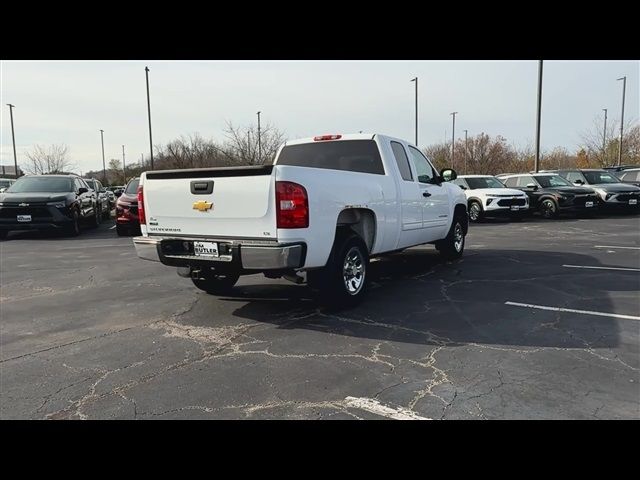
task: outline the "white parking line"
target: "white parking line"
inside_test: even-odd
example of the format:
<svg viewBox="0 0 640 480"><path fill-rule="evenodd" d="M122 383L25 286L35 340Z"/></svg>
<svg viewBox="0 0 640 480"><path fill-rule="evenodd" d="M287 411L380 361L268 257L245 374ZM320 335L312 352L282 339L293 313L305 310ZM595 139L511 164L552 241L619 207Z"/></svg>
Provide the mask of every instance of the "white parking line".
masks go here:
<svg viewBox="0 0 640 480"><path fill-rule="evenodd" d="M634 268L612 267L590 266L570 265L566 265L566 264L561 266L571 268L593 269L608 270L629 271L640 272L640 269Z"/></svg>
<svg viewBox="0 0 640 480"><path fill-rule="evenodd" d="M620 314L601 312L590 311L584 310L570 309L557 307L553 307L522 303L506 301L505 304L507 305L523 307L544 310L586 314L589 315L601 316L625 319L632 320L640 320L639 316L624 315Z"/></svg>
<svg viewBox="0 0 640 480"><path fill-rule="evenodd" d="M619 249L623 249L640 250L640 247L628 246L614 246L608 245L610 246L600 245L595 245L594 248L600 248Z"/></svg>
<svg viewBox="0 0 640 480"><path fill-rule="evenodd" d="M113 225L113 226L108 229L111 230L112 230L116 228L116 225Z"/></svg>
<svg viewBox="0 0 640 480"><path fill-rule="evenodd" d="M411 410L402 407L394 408L382 405L378 400L369 398L345 397L345 405L351 407L361 409L378 415L397 420L432 420L429 418L420 416Z"/></svg>
<svg viewBox="0 0 640 480"><path fill-rule="evenodd" d="M124 243L122 244L118 244L96 245L84 245L76 247L62 247L56 250L74 250L90 248L96 248L117 247L121 247L125 245L128 245L128 243Z"/></svg>

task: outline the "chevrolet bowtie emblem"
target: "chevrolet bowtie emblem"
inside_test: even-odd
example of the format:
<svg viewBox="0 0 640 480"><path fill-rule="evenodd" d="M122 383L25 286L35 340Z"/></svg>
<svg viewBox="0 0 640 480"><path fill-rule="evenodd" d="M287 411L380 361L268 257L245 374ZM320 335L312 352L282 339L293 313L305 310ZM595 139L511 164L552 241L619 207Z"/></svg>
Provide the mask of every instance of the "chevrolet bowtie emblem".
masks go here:
<svg viewBox="0 0 640 480"><path fill-rule="evenodd" d="M29 203L20 203L19 206L22 207L28 207L29 205Z"/></svg>
<svg viewBox="0 0 640 480"><path fill-rule="evenodd" d="M204 212L213 208L213 203L205 201L198 201L193 203L193 209L200 210L198 211Z"/></svg>

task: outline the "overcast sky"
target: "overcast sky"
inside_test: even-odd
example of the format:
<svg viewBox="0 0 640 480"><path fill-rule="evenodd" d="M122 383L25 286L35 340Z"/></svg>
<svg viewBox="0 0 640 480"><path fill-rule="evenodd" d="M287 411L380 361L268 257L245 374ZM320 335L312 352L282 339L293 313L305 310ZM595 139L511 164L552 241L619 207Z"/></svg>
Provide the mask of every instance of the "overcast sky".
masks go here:
<svg viewBox="0 0 640 480"><path fill-rule="evenodd" d="M154 146L197 131L205 137L222 140L226 119L242 126L256 121L256 112L260 109L262 122L275 124L291 139L325 133L378 132L414 141L414 85L409 79L419 76L419 146L451 139L451 111L458 111L455 136L462 137L466 128L470 135L483 132L502 135L518 147L533 143L535 136L537 61L308 61L160 62L128 61L28 62L1 61L1 135L0 164L13 165L9 108L4 104L13 103L18 163L25 161L25 152L35 144L67 143L72 160L80 171L102 168L100 129L105 131L105 159L122 158L122 144L126 147L127 161L136 161L149 152L145 77L144 66L150 67L150 87ZM580 143L580 133L592 126L595 119L602 118L602 108L609 108L609 122L619 122L622 84L615 79L627 75L625 119L638 121L640 61L544 61L542 148L565 147L573 152Z"/></svg>

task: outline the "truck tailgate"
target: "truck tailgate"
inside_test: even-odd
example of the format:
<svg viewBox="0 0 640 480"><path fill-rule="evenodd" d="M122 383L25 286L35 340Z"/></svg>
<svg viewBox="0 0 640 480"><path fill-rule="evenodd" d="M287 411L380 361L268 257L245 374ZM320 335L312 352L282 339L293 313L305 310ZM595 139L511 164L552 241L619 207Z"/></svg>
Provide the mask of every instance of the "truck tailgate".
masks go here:
<svg viewBox="0 0 640 480"><path fill-rule="evenodd" d="M275 184L272 166L220 168L146 172L143 184L148 235L180 235L202 237L233 237L262 239L267 240L276 239Z"/></svg>

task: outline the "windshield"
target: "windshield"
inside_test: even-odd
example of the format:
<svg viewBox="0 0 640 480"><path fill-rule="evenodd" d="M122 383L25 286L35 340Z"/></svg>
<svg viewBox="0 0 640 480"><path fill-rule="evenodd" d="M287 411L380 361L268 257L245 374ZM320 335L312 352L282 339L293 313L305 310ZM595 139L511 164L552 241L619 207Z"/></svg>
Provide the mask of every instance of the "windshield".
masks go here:
<svg viewBox="0 0 640 480"><path fill-rule="evenodd" d="M70 178L62 177L35 176L33 177L23 177L17 180L6 192L11 193L47 192L57 193L73 191L73 183Z"/></svg>
<svg viewBox="0 0 640 480"><path fill-rule="evenodd" d="M619 179L613 175L607 172L603 171L583 171L582 173L586 179L589 184L599 184L616 183L620 183Z"/></svg>
<svg viewBox="0 0 640 480"><path fill-rule="evenodd" d="M137 192L138 185L139 183L139 179L137 178L132 180L131 180L127 186L126 189L125 193L128 194L135 195Z"/></svg>
<svg viewBox="0 0 640 480"><path fill-rule="evenodd" d="M493 177L479 177L471 178L467 177L465 179L468 184L470 189L495 188L507 188L500 181Z"/></svg>
<svg viewBox="0 0 640 480"><path fill-rule="evenodd" d="M563 178L558 175L537 175L539 176L534 176L540 185L545 188L550 187L554 187L573 186L572 184Z"/></svg>

